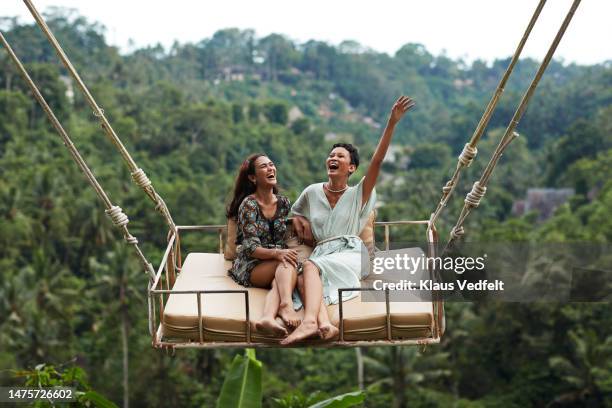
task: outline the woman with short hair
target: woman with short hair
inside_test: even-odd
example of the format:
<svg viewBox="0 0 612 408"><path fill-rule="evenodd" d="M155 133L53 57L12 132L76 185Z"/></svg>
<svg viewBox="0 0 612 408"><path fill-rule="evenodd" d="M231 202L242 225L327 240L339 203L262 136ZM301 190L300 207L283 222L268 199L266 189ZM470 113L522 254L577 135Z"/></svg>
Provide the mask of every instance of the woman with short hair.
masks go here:
<svg viewBox="0 0 612 408"><path fill-rule="evenodd" d="M396 125L407 111L414 106L414 102L410 97L402 96L394 104L387 124L371 160L365 176L354 186L349 186L348 181L359 165L358 149L349 144L335 144L326 160L328 182L309 185L296 201L291 210L295 220L296 232L301 239L309 238L302 227L309 224L316 246L308 260L303 265L303 289L304 317L299 327L280 343L290 344L310 337L318 333L324 340L334 338L338 333L338 329L330 323L325 305L338 303L338 288L359 287L362 267L362 251L363 243L358 235L366 225L370 212L374 209L376 198L374 187L383 161L391 141ZM343 292L343 301L358 296L358 292Z"/></svg>

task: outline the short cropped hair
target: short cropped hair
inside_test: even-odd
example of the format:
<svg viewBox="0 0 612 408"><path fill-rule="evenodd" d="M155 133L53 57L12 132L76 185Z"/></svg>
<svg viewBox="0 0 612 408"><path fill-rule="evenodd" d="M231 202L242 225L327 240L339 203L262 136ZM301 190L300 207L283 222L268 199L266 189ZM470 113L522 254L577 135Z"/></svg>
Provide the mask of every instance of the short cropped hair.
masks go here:
<svg viewBox="0 0 612 408"><path fill-rule="evenodd" d="M357 148L351 144L349 143L337 143L333 145L331 151L335 148L340 147L344 148L349 152L350 156L350 163L355 165L357 169L360 161L359 156L359 152Z"/></svg>

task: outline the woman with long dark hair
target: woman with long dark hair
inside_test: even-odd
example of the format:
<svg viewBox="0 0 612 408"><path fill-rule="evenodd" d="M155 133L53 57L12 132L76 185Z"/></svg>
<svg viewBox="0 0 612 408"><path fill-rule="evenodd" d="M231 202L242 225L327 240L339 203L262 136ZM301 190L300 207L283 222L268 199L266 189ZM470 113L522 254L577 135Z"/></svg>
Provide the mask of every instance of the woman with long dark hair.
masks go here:
<svg viewBox="0 0 612 408"><path fill-rule="evenodd" d="M256 324L257 329L280 335L288 335L287 330L275 320L277 315L281 317L288 328L296 328L301 322L293 307L292 294L297 280L297 252L288 248L285 242L286 224L290 208L290 202L285 196L278 194L275 164L265 155L260 153L251 155L242 163L237 176L232 200L227 208L227 217L235 219L237 223L237 243L239 247L236 258L229 273L236 282L246 287L251 286L263 288L271 288L266 300L262 317Z"/></svg>

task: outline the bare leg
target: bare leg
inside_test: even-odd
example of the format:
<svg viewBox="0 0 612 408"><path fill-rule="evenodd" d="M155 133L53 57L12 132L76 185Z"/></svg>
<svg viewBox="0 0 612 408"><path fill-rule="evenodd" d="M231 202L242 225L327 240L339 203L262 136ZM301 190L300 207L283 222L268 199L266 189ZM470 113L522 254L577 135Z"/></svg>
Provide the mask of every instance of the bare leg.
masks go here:
<svg viewBox="0 0 612 408"><path fill-rule="evenodd" d="M253 286L266 288L272 286L266 297L264 305L264 309L262 317L256 322L255 326L258 331L270 333L279 336L287 336L287 330L276 321L276 317L279 308L280 300L277 284L274 278L278 262L276 261L264 261L257 265L251 272L250 282Z"/></svg>
<svg viewBox="0 0 612 408"><path fill-rule="evenodd" d="M318 315L319 335L322 339L327 340L331 340L338 336L339 331L330 321L327 309L322 299L320 311Z"/></svg>
<svg viewBox="0 0 612 408"><path fill-rule="evenodd" d="M302 274L297 277L297 286L300 297L303 303L305 296L304 281L303 274Z"/></svg>
<svg viewBox="0 0 612 408"><path fill-rule="evenodd" d="M324 303L323 299L321 299L321 304L317 318L318 322L319 330L319 335L322 339L327 340L334 339L339 333L339 331L330 321L326 306ZM299 294L302 299L305 299L304 280L302 275L300 275L297 280L297 285Z"/></svg>
<svg viewBox="0 0 612 408"><path fill-rule="evenodd" d="M263 314L261 318L255 324L257 331L271 333L277 336L285 336L288 334L287 330L276 321L276 317L280 301L277 285L275 280L273 280L271 289L268 293L265 300Z"/></svg>
<svg viewBox="0 0 612 408"><path fill-rule="evenodd" d="M273 280L275 279L276 269L279 263L278 261L262 261L253 268L250 275L250 280L251 284L255 287L262 288L270 288Z"/></svg>
<svg viewBox="0 0 612 408"><path fill-rule="evenodd" d="M300 318L293 308L292 292L296 285L297 275L296 269L292 266L288 265L286 266L281 263L279 263L276 270L275 279L280 299L278 314L283 320L286 325L291 328L296 328L300 323Z"/></svg>
<svg viewBox="0 0 612 408"><path fill-rule="evenodd" d="M303 283L304 281L304 295L302 299L304 304L305 311L303 320L300 326L286 338L281 341L281 344L286 345L291 344L317 334L318 330L317 318L321 307L322 291L322 285L318 268L312 262L308 261L304 264Z"/></svg>

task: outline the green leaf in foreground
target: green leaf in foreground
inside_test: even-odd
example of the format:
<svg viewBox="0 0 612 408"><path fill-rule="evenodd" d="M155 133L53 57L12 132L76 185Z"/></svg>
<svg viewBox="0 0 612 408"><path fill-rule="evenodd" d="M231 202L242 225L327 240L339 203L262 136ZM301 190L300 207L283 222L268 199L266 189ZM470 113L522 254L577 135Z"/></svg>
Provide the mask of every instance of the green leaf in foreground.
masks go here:
<svg viewBox="0 0 612 408"><path fill-rule="evenodd" d="M359 404L363 402L365 398L365 394L361 391L356 391L336 396L317 403L308 408L344 408L353 406Z"/></svg>
<svg viewBox="0 0 612 408"><path fill-rule="evenodd" d="M112 402L104 397L100 394L94 391L88 391L83 394L84 400L92 402L96 408L117 408L117 405Z"/></svg>
<svg viewBox="0 0 612 408"><path fill-rule="evenodd" d="M217 408L257 408L262 406L262 363L256 359L254 350L247 350L244 356L236 355L225 378L217 404Z"/></svg>

